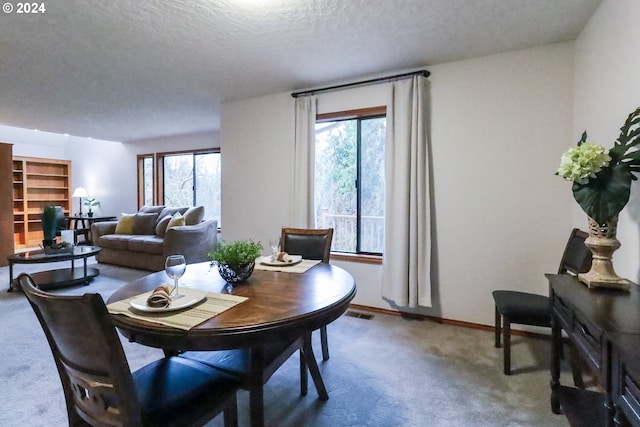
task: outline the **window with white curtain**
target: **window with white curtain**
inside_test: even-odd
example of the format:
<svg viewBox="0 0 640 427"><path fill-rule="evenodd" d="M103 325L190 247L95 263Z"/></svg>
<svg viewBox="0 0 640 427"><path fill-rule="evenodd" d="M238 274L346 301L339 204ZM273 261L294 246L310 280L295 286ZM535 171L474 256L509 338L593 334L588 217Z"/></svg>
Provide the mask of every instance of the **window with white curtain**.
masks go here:
<svg viewBox="0 0 640 427"><path fill-rule="evenodd" d="M384 166L386 123L386 107L375 108L318 115L315 128L315 165L314 170L315 224L317 228L334 228L332 251L347 253L373 255L382 255L384 248L384 229L385 189Z"/></svg>

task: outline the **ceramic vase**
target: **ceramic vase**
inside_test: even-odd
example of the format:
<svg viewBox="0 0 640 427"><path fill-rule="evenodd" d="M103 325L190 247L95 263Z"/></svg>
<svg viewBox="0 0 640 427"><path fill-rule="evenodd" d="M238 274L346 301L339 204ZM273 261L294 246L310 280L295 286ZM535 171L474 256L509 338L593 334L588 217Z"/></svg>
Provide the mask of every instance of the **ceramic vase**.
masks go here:
<svg viewBox="0 0 640 427"><path fill-rule="evenodd" d="M221 277L228 283L233 284L242 282L248 279L251 275L253 271L255 264L253 261L252 263L244 265L236 269L233 269L229 266L225 264L218 264L218 271Z"/></svg>
<svg viewBox="0 0 640 427"><path fill-rule="evenodd" d="M589 230L589 236L584 243L591 251L593 256L591 269L586 273L582 273L578 275L579 280L584 283L590 288L604 287L625 290L629 290L631 283L629 280L620 277L615 273L612 261L612 255L621 245L616 237L618 217L617 216L603 224L599 224L591 218L588 218Z"/></svg>

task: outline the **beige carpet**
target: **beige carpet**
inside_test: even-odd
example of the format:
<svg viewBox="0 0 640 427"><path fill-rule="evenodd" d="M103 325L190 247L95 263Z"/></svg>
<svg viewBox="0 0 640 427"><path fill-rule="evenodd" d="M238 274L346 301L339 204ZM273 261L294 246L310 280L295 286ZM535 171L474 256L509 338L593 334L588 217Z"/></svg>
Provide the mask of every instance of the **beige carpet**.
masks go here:
<svg viewBox="0 0 640 427"><path fill-rule="evenodd" d="M515 375L502 375L502 350L493 348L493 333L375 313L372 318L344 316L329 326L330 361L318 363L331 398L326 402L319 401L311 382L308 396L299 396L298 355L293 357L274 375L265 388L266 424L275 427L321 426L326 427L349 426L436 426L449 427L472 426L568 426L565 417L551 413L549 403L548 341L514 337L512 358ZM2 340L0 346L0 387L6 397L0 408L0 426L65 426L67 421L62 392L51 354L37 320L21 292L8 293L0 289L0 328ZM112 266L98 265L102 272L92 284L58 291L67 294L98 292L105 297L126 282L147 273ZM123 342L132 370L162 356L159 350ZM243 391L239 395L240 426L248 426L248 393ZM0 273L1 283L8 283L8 268L2 267ZM43 269L39 266L17 266L19 271ZM222 426L222 419L215 419L209 426ZM569 382L571 376L563 371L562 382Z"/></svg>

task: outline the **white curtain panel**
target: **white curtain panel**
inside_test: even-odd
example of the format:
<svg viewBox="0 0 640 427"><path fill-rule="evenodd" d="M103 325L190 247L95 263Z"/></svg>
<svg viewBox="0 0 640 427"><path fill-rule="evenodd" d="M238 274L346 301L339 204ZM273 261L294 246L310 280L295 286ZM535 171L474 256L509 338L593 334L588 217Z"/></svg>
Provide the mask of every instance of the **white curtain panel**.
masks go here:
<svg viewBox="0 0 640 427"><path fill-rule="evenodd" d="M398 305L408 307L431 306L431 243L428 141L427 140L427 95L425 78L419 75L411 78L394 82L390 86L391 97L387 110L387 132L385 148L385 243L382 280L383 296L393 301Z"/></svg>
<svg viewBox="0 0 640 427"><path fill-rule="evenodd" d="M289 226L303 228L315 228L314 211L315 213L314 192L315 138L316 106L316 99L315 95L299 97L295 99L295 135L293 159L293 175L292 179L293 185L290 219Z"/></svg>

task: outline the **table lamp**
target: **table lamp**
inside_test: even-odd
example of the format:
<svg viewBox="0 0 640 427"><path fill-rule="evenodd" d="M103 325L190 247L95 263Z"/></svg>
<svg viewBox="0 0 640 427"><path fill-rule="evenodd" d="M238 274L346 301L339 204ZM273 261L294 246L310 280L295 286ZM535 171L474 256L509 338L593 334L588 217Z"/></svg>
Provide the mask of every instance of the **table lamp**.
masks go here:
<svg viewBox="0 0 640 427"><path fill-rule="evenodd" d="M82 187L77 187L74 191L71 197L75 197L79 198L79 207L80 207L79 211L79 215L82 215L82 198L84 197L88 197L88 194L86 190Z"/></svg>

